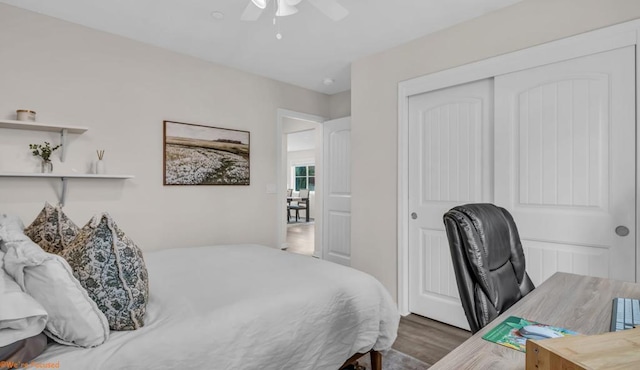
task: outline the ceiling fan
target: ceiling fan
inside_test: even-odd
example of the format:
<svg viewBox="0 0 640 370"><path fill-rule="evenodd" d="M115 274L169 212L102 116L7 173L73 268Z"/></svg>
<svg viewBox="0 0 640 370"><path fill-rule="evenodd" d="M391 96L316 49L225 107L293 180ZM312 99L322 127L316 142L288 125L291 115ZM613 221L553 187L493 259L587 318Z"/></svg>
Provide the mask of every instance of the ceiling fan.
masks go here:
<svg viewBox="0 0 640 370"><path fill-rule="evenodd" d="M335 21L339 21L348 15L348 10L338 3L337 0L305 0L307 1L331 19ZM241 20L246 21L254 21L258 19L272 0L250 0L241 17ZM273 0L275 3L276 16L286 16L294 14L298 12L298 10L295 6L299 4L302 0Z"/></svg>

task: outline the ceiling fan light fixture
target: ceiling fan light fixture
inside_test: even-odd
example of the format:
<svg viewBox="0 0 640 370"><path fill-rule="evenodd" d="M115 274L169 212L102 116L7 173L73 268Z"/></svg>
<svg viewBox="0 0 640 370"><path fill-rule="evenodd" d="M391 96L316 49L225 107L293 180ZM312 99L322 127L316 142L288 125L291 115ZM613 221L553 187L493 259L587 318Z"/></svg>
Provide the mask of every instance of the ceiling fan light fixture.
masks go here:
<svg viewBox="0 0 640 370"><path fill-rule="evenodd" d="M286 0L277 0L277 10L275 15L280 17L292 15L298 12L298 9L293 6L288 4Z"/></svg>
<svg viewBox="0 0 640 370"><path fill-rule="evenodd" d="M266 8L266 4L267 0L251 0L255 6L261 9L265 9Z"/></svg>

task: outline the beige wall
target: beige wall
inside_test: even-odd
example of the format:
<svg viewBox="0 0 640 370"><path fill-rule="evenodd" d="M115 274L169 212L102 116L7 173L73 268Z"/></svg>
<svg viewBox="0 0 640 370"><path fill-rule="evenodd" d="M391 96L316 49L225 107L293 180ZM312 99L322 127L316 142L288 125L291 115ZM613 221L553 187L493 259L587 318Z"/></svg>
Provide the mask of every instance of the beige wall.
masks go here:
<svg viewBox="0 0 640 370"><path fill-rule="evenodd" d="M507 8L422 38L396 48L358 60L352 66L352 266L376 276L395 296L397 292L397 121L397 95L398 83L405 80L573 35L640 17L640 0L526 0Z"/></svg>
<svg viewBox="0 0 640 370"><path fill-rule="evenodd" d="M352 91L348 90L343 92L334 94L329 97L330 101L330 118L333 119L346 117L351 115L351 92Z"/></svg>
<svg viewBox="0 0 640 370"><path fill-rule="evenodd" d="M276 110L280 108L328 117L331 110L328 96L192 58L6 5L0 4L0 118L13 120L16 109L34 109L40 121L89 127L84 135L71 135L66 163L54 162L55 170L87 172L96 158L95 149L104 149L108 172L135 175L135 179L124 181L70 180L65 211L77 223L83 225L97 212L109 211L124 230L144 249L227 243L261 243L275 246L277 226L275 222L276 195L267 193L267 185L276 185ZM251 131L251 186L163 186L162 137L163 119ZM0 212L16 213L28 224L47 201L56 204L59 181L38 179L0 179ZM27 144L45 141L58 142L60 136L40 132L0 129L0 171L35 171L38 163L29 153Z"/></svg>

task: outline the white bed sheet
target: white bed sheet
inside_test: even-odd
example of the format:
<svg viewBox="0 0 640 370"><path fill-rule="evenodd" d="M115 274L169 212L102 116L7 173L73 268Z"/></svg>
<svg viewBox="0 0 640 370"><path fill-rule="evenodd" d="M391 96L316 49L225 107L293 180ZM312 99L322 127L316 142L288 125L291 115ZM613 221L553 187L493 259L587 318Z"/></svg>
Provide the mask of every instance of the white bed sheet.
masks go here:
<svg viewBox="0 0 640 370"><path fill-rule="evenodd" d="M400 316L395 304L383 286L370 275L333 263L257 245L231 245L223 246L172 249L144 253L150 281L150 295L144 327L135 331L121 332L112 331L109 340L97 348L85 349L53 344L34 363L57 363L62 370L83 369L255 369L336 370L354 353L389 349L395 340Z"/></svg>

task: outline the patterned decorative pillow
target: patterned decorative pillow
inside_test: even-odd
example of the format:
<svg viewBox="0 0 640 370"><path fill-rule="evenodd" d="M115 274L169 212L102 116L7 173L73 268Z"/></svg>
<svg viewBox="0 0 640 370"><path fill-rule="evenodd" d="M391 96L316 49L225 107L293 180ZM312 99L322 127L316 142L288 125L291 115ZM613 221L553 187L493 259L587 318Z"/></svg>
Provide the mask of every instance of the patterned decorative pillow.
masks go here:
<svg viewBox="0 0 640 370"><path fill-rule="evenodd" d="M45 202L45 206L33 222L24 230L24 234L26 235L48 253L59 254L73 241L78 233L79 229L64 213L60 207L54 207Z"/></svg>
<svg viewBox="0 0 640 370"><path fill-rule="evenodd" d="M134 330L142 327L148 299L148 275L141 250L121 231L113 220L107 213L95 215L81 230L76 238L67 249L63 251L62 255L70 264L76 277L108 319L109 325L112 330Z"/></svg>

